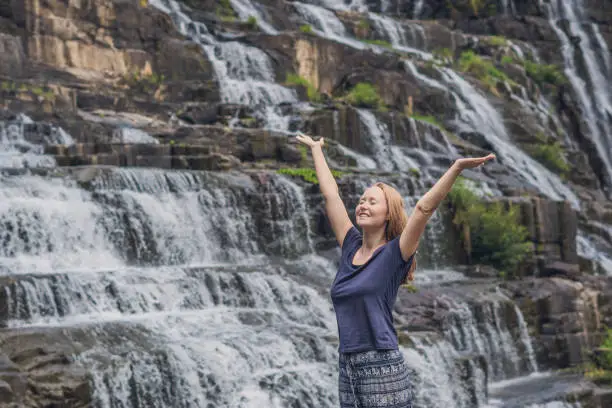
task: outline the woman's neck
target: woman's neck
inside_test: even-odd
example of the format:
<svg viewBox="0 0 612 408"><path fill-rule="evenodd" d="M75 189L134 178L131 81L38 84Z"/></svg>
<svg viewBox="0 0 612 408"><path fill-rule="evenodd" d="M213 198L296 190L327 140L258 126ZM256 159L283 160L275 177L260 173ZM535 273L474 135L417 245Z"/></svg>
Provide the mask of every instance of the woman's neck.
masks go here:
<svg viewBox="0 0 612 408"><path fill-rule="evenodd" d="M362 250L367 253L371 253L377 248L386 243L385 233L385 229L379 229L374 231L369 231L365 230L363 231Z"/></svg>

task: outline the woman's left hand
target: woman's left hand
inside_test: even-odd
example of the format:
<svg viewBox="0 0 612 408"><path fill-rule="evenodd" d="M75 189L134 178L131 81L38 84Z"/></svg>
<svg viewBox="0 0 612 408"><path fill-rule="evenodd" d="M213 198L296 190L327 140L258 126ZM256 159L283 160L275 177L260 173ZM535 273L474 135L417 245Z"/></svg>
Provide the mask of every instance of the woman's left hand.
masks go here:
<svg viewBox="0 0 612 408"><path fill-rule="evenodd" d="M474 168L482 165L488 161L493 159L496 157L493 153L483 157L477 158L464 158L456 160L455 163L461 170Z"/></svg>

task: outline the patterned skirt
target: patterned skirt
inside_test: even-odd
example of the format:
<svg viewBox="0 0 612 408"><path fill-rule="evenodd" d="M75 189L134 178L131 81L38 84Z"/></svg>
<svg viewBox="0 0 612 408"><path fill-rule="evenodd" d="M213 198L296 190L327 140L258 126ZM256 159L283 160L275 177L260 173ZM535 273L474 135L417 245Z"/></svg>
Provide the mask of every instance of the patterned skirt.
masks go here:
<svg viewBox="0 0 612 408"><path fill-rule="evenodd" d="M339 362L339 395L341 408L413 408L414 388L412 371L408 368L400 351L396 350L387 350L385 351L370 351L358 353L340 353Z"/></svg>

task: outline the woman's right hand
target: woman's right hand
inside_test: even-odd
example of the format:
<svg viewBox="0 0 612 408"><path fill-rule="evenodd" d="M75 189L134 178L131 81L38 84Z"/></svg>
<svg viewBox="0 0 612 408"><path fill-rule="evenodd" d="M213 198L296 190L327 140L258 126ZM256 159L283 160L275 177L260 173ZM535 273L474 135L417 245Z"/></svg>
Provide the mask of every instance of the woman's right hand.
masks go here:
<svg viewBox="0 0 612 408"><path fill-rule="evenodd" d="M318 146L323 147L324 143L324 139L322 136L318 141L314 141L311 137L300 132L296 137L297 140L302 143L310 147L311 148Z"/></svg>

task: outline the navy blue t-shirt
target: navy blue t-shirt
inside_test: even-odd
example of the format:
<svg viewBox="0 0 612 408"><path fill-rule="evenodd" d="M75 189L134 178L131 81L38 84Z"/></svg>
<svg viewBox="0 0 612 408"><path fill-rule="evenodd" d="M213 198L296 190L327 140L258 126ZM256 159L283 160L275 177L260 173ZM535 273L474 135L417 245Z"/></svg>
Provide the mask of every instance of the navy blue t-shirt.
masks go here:
<svg viewBox="0 0 612 408"><path fill-rule="evenodd" d="M353 265L352 261L355 254L362 244L362 234L353 226L347 233L342 246L342 254L338 271L331 289L331 296L337 319L339 335L339 352L345 353L378 350L398 350L397 334L393 325L392 311L399 288L406 275L414 256L413 254L407 262L402 259L399 243L399 236L376 250L368 261L362 265Z"/></svg>

